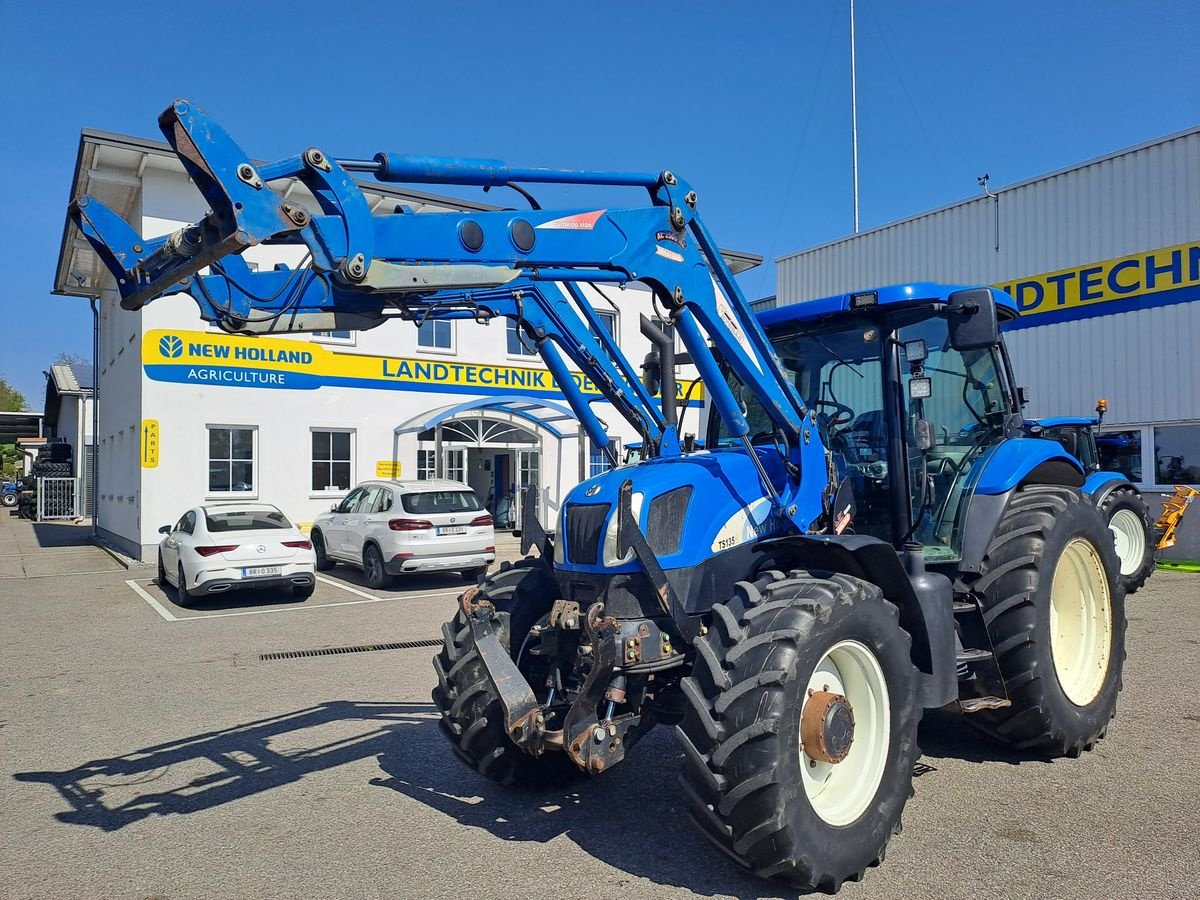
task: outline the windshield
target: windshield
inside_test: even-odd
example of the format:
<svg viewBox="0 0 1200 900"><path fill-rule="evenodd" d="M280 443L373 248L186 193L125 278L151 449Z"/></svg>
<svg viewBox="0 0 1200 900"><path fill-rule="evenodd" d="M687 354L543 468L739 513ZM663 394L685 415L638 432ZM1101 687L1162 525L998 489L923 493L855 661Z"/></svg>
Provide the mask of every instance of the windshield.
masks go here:
<svg viewBox="0 0 1200 900"><path fill-rule="evenodd" d="M284 514L276 510L230 510L232 511L210 512L205 514L206 526L209 533L217 533L238 531L288 529L293 527Z"/></svg>
<svg viewBox="0 0 1200 900"><path fill-rule="evenodd" d="M402 504L406 512L414 514L427 514L466 512L479 511L481 507L475 494L470 491L430 491L406 494L402 497Z"/></svg>
<svg viewBox="0 0 1200 900"><path fill-rule="evenodd" d="M924 544L931 563L957 559L964 484L984 451L1004 438L1011 402L1005 391L1002 360L997 348L958 352L950 346L948 324L940 309L925 307L842 316L805 326L783 326L768 336L784 370L806 405L816 413L818 429L831 457L837 481L849 480L857 507L850 530L895 543L911 538ZM729 373L730 388L741 398L755 444L778 440L758 399ZM884 363L893 353L900 369L900 399L886 403ZM916 370L930 380L929 397L911 400L908 384ZM917 444L917 421L928 421L934 445L924 453ZM926 357L921 363L909 363L903 344L924 340ZM737 443L718 416L709 437L726 446ZM905 498L903 507L892 505L897 490ZM901 431L895 450L889 444L894 430ZM909 521L898 523L903 508L909 509Z"/></svg>

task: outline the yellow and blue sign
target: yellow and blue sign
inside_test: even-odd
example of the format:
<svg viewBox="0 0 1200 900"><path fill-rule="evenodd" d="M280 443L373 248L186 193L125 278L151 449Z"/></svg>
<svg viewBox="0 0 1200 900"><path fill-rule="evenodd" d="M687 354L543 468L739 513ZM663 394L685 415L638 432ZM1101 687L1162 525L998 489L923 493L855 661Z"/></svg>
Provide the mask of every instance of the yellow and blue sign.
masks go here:
<svg viewBox="0 0 1200 900"><path fill-rule="evenodd" d="M199 385L298 390L312 390L327 386L392 390L449 392L491 395L516 394L555 399L563 396L548 370L538 368L472 363L463 361L392 357L335 351L318 344L278 338L250 338L196 331L153 330L144 335L141 362L148 377L157 381ZM691 389L690 406L703 406L704 385L681 381L677 387L681 398ZM583 394L601 395L595 385L580 373L571 374Z"/></svg>
<svg viewBox="0 0 1200 900"><path fill-rule="evenodd" d="M155 419L146 419L142 421L141 434L141 467L146 468L154 468L158 466L160 446L159 429L159 422Z"/></svg>
<svg viewBox="0 0 1200 900"><path fill-rule="evenodd" d="M1184 244L1010 281L996 286L1014 297L1020 310L1020 318L1005 327L1009 329L1034 326L1196 300L1200 300L1200 240Z"/></svg>

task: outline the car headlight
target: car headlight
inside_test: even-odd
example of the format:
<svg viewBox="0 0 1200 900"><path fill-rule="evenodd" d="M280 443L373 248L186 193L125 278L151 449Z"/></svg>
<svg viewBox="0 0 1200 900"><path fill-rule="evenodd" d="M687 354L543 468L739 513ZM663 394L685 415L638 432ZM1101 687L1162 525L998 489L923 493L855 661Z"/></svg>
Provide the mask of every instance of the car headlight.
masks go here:
<svg viewBox="0 0 1200 900"><path fill-rule="evenodd" d="M630 548L622 558L617 558L617 530L618 508L614 507L607 526L604 539L602 553L602 565L607 566L614 566L629 563L634 559L634 551ZM631 510L633 519L638 522L644 494L640 492L632 493L631 502Z"/></svg>

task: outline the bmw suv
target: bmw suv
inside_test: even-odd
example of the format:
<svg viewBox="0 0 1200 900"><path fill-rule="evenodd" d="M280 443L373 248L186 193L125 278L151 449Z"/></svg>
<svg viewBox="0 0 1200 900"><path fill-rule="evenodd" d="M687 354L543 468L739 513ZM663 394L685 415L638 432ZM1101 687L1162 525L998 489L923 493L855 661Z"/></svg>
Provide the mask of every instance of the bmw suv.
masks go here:
<svg viewBox="0 0 1200 900"><path fill-rule="evenodd" d="M494 522L469 486L458 482L441 479L416 481L370 481L360 484L347 497L314 520L310 534L318 570L327 570L342 562L362 569L367 584L375 589L389 587L393 577L404 573L459 571L466 580L475 581L495 559Z"/></svg>

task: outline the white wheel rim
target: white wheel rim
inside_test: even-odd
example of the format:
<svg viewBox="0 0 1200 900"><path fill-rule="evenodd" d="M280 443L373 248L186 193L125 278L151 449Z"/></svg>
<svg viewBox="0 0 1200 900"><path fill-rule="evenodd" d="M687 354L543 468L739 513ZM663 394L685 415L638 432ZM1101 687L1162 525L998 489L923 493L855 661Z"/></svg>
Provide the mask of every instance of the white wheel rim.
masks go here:
<svg viewBox="0 0 1200 900"><path fill-rule="evenodd" d="M854 712L854 738L846 757L839 763L828 763L811 757L805 752L801 738L800 764L805 792L813 809L822 820L833 826L845 826L857 820L871 804L882 780L890 744L890 702L886 679L873 652L859 641L845 640L834 645L823 656L809 679L805 695L823 691L845 696Z"/></svg>
<svg viewBox="0 0 1200 900"><path fill-rule="evenodd" d="M1120 571L1123 576L1133 575L1140 569L1145 554L1146 542L1143 522L1132 510L1123 509L1116 511L1109 522L1109 527L1114 536L1115 548L1120 561Z"/></svg>
<svg viewBox="0 0 1200 900"><path fill-rule="evenodd" d="M1051 586L1050 607L1050 623L1051 653L1057 678L1068 699L1077 706L1083 707L1095 700L1104 683L1109 663L1112 635L1112 615L1109 585L1099 553L1091 543L1081 538L1074 538L1067 544L1056 566Z"/></svg>

